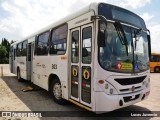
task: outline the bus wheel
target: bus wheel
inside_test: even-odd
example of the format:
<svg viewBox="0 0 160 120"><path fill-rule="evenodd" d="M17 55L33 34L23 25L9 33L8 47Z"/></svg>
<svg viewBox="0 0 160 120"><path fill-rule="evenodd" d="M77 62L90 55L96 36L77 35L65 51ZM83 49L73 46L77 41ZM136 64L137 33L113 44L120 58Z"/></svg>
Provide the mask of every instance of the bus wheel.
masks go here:
<svg viewBox="0 0 160 120"><path fill-rule="evenodd" d="M21 74L20 76L20 71L21 70L17 69L17 79L20 83L22 81Z"/></svg>
<svg viewBox="0 0 160 120"><path fill-rule="evenodd" d="M60 79L55 78L52 82L51 87L51 94L53 98L53 100L57 103L61 105L66 104L67 101L66 100L62 98L62 91L61 84L59 80Z"/></svg>
<svg viewBox="0 0 160 120"><path fill-rule="evenodd" d="M155 67L154 72L158 73L159 71L160 73L160 67Z"/></svg>

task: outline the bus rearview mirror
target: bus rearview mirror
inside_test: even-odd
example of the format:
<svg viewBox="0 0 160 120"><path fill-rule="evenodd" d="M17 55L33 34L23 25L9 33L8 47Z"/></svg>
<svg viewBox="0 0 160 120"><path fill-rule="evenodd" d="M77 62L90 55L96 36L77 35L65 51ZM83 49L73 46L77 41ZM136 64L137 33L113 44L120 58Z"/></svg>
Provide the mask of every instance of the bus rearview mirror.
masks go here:
<svg viewBox="0 0 160 120"><path fill-rule="evenodd" d="M151 61L151 40L150 35L147 35L148 41L148 48L149 58Z"/></svg>

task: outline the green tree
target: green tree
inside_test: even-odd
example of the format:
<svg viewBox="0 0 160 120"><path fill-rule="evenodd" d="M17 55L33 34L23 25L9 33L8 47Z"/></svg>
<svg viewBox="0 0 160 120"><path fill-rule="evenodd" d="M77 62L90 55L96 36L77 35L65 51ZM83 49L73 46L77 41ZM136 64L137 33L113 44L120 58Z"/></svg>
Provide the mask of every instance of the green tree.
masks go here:
<svg viewBox="0 0 160 120"><path fill-rule="evenodd" d="M10 45L16 41L12 40L11 39L11 44L6 38L2 38L2 40L0 48L0 64L8 64L9 62L9 57Z"/></svg>
<svg viewBox="0 0 160 120"><path fill-rule="evenodd" d="M2 45L0 45L0 64L10 63L9 62L9 61L8 57L6 57L8 53L6 47Z"/></svg>
<svg viewBox="0 0 160 120"><path fill-rule="evenodd" d="M17 41L11 40L10 45L14 43L15 42Z"/></svg>
<svg viewBox="0 0 160 120"><path fill-rule="evenodd" d="M2 38L2 42L1 45L6 47L7 52L6 56L9 60L9 56L10 44L6 38Z"/></svg>
<svg viewBox="0 0 160 120"><path fill-rule="evenodd" d="M4 41L2 37L2 41L1 44L3 44L3 40Z"/></svg>

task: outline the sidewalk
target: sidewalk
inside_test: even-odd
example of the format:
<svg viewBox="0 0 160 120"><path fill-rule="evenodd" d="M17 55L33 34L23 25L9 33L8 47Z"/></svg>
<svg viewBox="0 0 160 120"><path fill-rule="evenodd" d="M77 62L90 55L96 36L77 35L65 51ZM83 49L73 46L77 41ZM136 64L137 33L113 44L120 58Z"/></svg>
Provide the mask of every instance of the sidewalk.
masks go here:
<svg viewBox="0 0 160 120"><path fill-rule="evenodd" d="M0 111L14 111L12 112L17 111L32 111L17 97L5 82L5 79L3 79L7 76L8 76L7 79L11 80L12 82L12 80L15 75L11 73L10 74L9 66L6 64L0 64ZM8 118L0 118L0 120L32 120L30 119L35 120L39 120L39 118L12 118L6 117ZM1 68L3 65L3 77L1 73L1 71L2 73ZM12 86L15 87L17 86ZM9 77L10 76L12 77Z"/></svg>
<svg viewBox="0 0 160 120"><path fill-rule="evenodd" d="M3 76L1 75L6 76L13 76L15 74L10 73L10 71L9 64L0 64L0 76Z"/></svg>

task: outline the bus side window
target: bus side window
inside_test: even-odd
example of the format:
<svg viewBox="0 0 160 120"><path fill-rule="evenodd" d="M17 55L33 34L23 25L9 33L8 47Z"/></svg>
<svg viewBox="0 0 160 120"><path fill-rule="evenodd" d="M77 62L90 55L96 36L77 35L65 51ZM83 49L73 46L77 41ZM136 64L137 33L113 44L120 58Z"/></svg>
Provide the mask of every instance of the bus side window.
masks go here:
<svg viewBox="0 0 160 120"><path fill-rule="evenodd" d="M37 39L38 37L36 35L35 40L35 41L33 45L35 46L33 46L34 48L34 55L37 55Z"/></svg>
<svg viewBox="0 0 160 120"><path fill-rule="evenodd" d="M48 41L50 32L48 31L44 33L43 33L38 36L37 43L37 48L36 46L37 50L36 48L37 52L37 55L48 55Z"/></svg>
<svg viewBox="0 0 160 120"><path fill-rule="evenodd" d="M59 27L52 30L51 36L50 47L50 54L54 54L61 55L65 54L67 45L66 42L67 44L67 33L68 29L67 24L64 25Z"/></svg>
<svg viewBox="0 0 160 120"><path fill-rule="evenodd" d="M72 53L71 51L72 56L71 59L72 63L78 63L79 61L79 31L77 30L75 31L73 31L72 34Z"/></svg>
<svg viewBox="0 0 160 120"><path fill-rule="evenodd" d="M158 62L160 62L160 56L158 56Z"/></svg>
<svg viewBox="0 0 160 120"><path fill-rule="evenodd" d="M86 27L88 28L84 28L82 31L82 63L89 64L91 63L91 59L92 45L91 40L92 42L92 27Z"/></svg>
<svg viewBox="0 0 160 120"><path fill-rule="evenodd" d="M22 45L21 55L24 56L28 55L27 54L27 44L28 44L27 40L23 42Z"/></svg>
<svg viewBox="0 0 160 120"><path fill-rule="evenodd" d="M159 62L160 61L159 56L155 55L152 55L151 58L151 62Z"/></svg>
<svg viewBox="0 0 160 120"><path fill-rule="evenodd" d="M23 43L21 43L17 44L16 54L18 58L19 57L21 56L22 44Z"/></svg>

